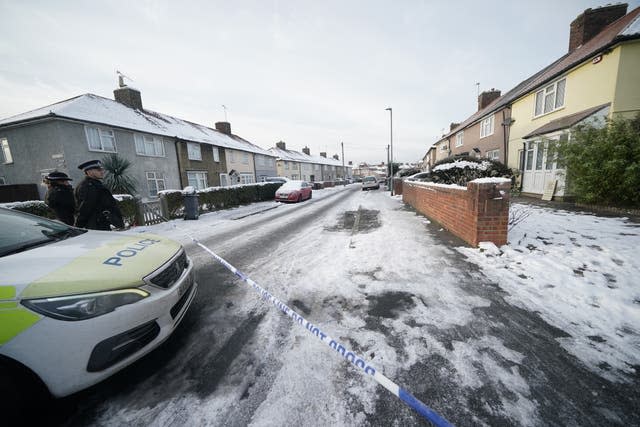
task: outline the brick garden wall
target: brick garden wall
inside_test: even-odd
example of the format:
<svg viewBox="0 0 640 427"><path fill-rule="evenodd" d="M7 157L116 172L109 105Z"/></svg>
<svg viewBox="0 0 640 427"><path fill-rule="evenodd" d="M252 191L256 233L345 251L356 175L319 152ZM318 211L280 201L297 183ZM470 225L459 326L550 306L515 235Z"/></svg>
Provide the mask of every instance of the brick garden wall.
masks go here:
<svg viewBox="0 0 640 427"><path fill-rule="evenodd" d="M510 182L490 183L482 183L472 182L468 184L466 189L458 187L448 187L425 183L414 183L404 182L402 191L403 201L431 219L438 222L445 228L476 248L480 242L488 241L500 246L507 243Z"/></svg>

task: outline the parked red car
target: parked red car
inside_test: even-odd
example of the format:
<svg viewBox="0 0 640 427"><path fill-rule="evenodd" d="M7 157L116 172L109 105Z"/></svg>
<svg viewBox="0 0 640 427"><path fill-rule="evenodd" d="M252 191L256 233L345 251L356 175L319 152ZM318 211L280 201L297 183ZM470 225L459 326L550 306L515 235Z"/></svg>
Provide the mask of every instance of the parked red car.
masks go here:
<svg viewBox="0 0 640 427"><path fill-rule="evenodd" d="M279 187L275 194L275 200L281 202L297 202L312 198L312 185L305 181L289 181Z"/></svg>

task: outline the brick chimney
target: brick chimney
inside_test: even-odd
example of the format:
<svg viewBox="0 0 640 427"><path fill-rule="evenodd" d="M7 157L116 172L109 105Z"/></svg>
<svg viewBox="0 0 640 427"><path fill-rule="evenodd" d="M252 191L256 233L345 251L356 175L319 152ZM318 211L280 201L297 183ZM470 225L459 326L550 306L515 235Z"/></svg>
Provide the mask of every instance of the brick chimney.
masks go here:
<svg viewBox="0 0 640 427"><path fill-rule="evenodd" d="M339 160L339 156L336 154L334 154L333 157L333 159L338 160Z"/></svg>
<svg viewBox="0 0 640 427"><path fill-rule="evenodd" d="M276 143L276 147L282 150L286 150L286 143L284 141L280 141Z"/></svg>
<svg viewBox="0 0 640 427"><path fill-rule="evenodd" d="M310 149L308 147L304 147L302 150L303 153L307 155L310 155Z"/></svg>
<svg viewBox="0 0 640 427"><path fill-rule="evenodd" d="M326 152L320 152L320 154L319 152L320 156L326 158L327 156Z"/></svg>
<svg viewBox="0 0 640 427"><path fill-rule="evenodd" d="M624 3L623 4L609 5L594 9L588 8L574 20L570 25L569 53L573 51L590 40L603 30L608 25L626 15L628 4Z"/></svg>
<svg viewBox="0 0 640 427"><path fill-rule="evenodd" d="M452 131L460 125L460 123L456 123L452 122L451 124L450 122L450 132Z"/></svg>
<svg viewBox="0 0 640 427"><path fill-rule="evenodd" d="M231 135L231 127L229 122L216 122L215 125L216 130L222 133L229 135Z"/></svg>
<svg viewBox="0 0 640 427"><path fill-rule="evenodd" d="M500 97L502 91L492 88L491 90L482 92L478 97L478 111L483 109L496 99Z"/></svg>
<svg viewBox="0 0 640 427"><path fill-rule="evenodd" d="M114 100L128 107L142 111L143 110L141 98L141 93L136 89L129 87L125 85L121 85L119 88L114 90Z"/></svg>

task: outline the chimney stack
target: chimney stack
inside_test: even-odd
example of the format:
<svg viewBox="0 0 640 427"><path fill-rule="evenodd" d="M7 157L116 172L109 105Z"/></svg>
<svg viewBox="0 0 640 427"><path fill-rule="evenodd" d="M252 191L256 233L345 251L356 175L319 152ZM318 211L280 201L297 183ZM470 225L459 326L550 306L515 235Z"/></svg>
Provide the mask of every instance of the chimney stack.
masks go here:
<svg viewBox="0 0 640 427"><path fill-rule="evenodd" d="M122 86L114 90L114 100L128 107L142 111L143 110L141 98L141 93L136 89L126 86L123 82L120 76L120 85Z"/></svg>
<svg viewBox="0 0 640 427"><path fill-rule="evenodd" d="M336 154L334 154L333 157L333 159L338 160L339 160L339 156Z"/></svg>
<svg viewBox="0 0 640 427"><path fill-rule="evenodd" d="M608 25L626 15L628 4L624 3L623 4L609 5L594 9L588 8L574 20L570 25L569 53L573 51L586 43L602 31Z"/></svg>
<svg viewBox="0 0 640 427"><path fill-rule="evenodd" d="M215 125L216 130L222 133L229 135L231 135L231 130L230 123L228 122L216 122Z"/></svg>
<svg viewBox="0 0 640 427"><path fill-rule="evenodd" d="M320 154L319 152L320 156L326 158L327 156L326 152L320 152Z"/></svg>
<svg viewBox="0 0 640 427"><path fill-rule="evenodd" d="M309 148L305 146L302 150L303 153L310 156L310 150Z"/></svg>
<svg viewBox="0 0 640 427"><path fill-rule="evenodd" d="M492 88L491 90L482 92L478 97L478 111L483 109L496 99L500 97L502 91Z"/></svg>
<svg viewBox="0 0 640 427"><path fill-rule="evenodd" d="M450 132L452 131L460 125L460 123L456 123L452 122L451 124L450 122Z"/></svg>
<svg viewBox="0 0 640 427"><path fill-rule="evenodd" d="M286 150L286 145L284 141L280 141L276 143L276 147L282 150Z"/></svg>

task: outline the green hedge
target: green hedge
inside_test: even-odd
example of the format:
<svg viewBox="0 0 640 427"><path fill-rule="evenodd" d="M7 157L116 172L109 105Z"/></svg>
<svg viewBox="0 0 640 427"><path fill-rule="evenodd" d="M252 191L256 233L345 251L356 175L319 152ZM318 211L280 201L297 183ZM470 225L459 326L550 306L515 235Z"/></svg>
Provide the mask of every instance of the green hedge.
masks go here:
<svg viewBox="0 0 640 427"><path fill-rule="evenodd" d="M199 208L200 213L213 211L263 201L274 200L276 191L283 183L259 183L225 187L214 187L197 191ZM162 196L166 198L170 218L181 218L184 214L184 196L182 191L175 190L162 191Z"/></svg>

